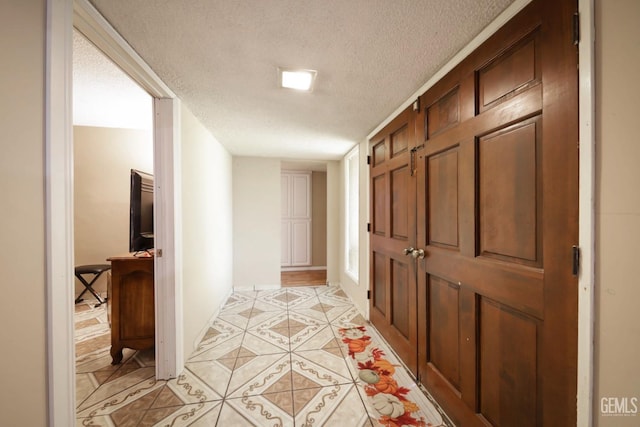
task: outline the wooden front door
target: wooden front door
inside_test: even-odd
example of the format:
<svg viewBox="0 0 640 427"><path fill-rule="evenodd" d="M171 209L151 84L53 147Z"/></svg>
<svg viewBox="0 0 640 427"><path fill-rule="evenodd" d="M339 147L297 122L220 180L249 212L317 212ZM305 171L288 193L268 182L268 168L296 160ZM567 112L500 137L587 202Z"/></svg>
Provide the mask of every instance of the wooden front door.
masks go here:
<svg viewBox="0 0 640 427"><path fill-rule="evenodd" d="M531 426L548 425L576 425L577 280L572 274L572 246L577 244L578 186L577 48L572 44L571 20L577 6L571 1L535 0L421 97L419 111L413 114L416 138L409 155L408 191L415 189L416 237L407 239L407 245L423 251L415 262L416 303L417 329L417 375L459 425ZM389 273L372 267L372 314L378 288L393 292L393 286L384 288L381 273ZM407 273L412 271L411 262L400 253L387 258L405 260ZM384 249L374 246L375 218L372 240L372 261ZM372 168L372 197L378 197L374 180L375 162ZM385 295L385 299L394 301L394 293ZM413 306L403 309L412 316ZM412 356L406 362L414 370ZM405 289L415 289L410 281ZM376 328L379 320L371 316Z"/></svg>

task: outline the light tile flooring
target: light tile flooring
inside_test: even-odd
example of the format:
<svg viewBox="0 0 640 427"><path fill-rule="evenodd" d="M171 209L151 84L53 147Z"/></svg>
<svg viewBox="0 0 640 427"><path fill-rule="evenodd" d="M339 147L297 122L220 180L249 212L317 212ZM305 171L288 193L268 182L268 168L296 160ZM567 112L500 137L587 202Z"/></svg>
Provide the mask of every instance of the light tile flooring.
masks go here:
<svg viewBox="0 0 640 427"><path fill-rule="evenodd" d="M434 401L415 384L373 328L364 319L338 286L284 288L265 291L235 292L228 300L193 354L188 358L185 371L177 378L169 381L155 381L153 351L137 352L126 350L122 365L110 366L108 341L104 339L106 316L104 306L77 311L77 425L104 426L337 426L452 426L450 422Z"/></svg>

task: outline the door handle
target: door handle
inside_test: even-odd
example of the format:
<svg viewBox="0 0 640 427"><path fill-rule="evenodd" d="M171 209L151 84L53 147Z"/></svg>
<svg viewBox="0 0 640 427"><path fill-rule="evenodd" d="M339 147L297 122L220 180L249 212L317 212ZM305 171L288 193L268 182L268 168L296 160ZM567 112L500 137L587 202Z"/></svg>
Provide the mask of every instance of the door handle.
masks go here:
<svg viewBox="0 0 640 427"><path fill-rule="evenodd" d="M424 249L414 249L411 253L412 257L415 259L422 259L425 257L425 253Z"/></svg>
<svg viewBox="0 0 640 427"><path fill-rule="evenodd" d="M410 248L404 248L403 251L404 255L413 255L413 252L416 250L412 247L408 247Z"/></svg>

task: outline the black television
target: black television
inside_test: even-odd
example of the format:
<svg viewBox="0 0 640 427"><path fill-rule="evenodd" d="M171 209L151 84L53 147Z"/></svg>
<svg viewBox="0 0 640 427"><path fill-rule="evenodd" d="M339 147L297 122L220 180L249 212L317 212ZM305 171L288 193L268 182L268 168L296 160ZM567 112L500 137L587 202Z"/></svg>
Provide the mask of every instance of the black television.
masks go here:
<svg viewBox="0 0 640 427"><path fill-rule="evenodd" d="M153 214L154 206L154 180L153 175L137 170L131 168L130 189L130 221L129 244L129 251L133 253L147 251L154 248L154 218Z"/></svg>

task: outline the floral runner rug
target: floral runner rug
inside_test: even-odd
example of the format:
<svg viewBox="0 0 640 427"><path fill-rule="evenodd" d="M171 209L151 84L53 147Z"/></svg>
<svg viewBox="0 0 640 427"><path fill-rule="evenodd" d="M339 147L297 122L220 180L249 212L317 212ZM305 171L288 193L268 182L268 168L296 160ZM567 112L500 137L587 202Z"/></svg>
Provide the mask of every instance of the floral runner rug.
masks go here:
<svg viewBox="0 0 640 427"><path fill-rule="evenodd" d="M366 405L370 414L377 414L371 417L371 421L385 427L403 427L407 426L426 427L453 427L452 423L434 399L423 389L416 384L399 360L373 328L368 329L364 326L358 326L339 329L343 343L347 346L352 365L366 396Z"/></svg>

